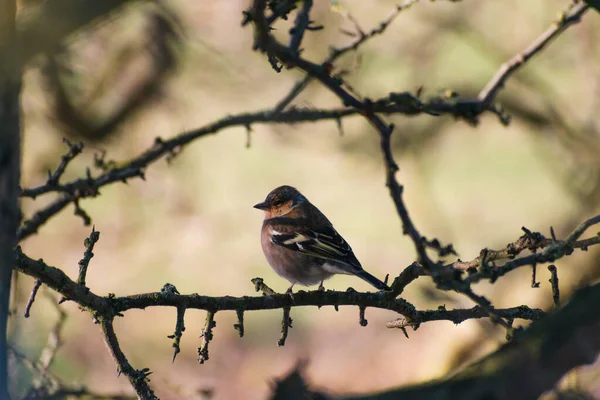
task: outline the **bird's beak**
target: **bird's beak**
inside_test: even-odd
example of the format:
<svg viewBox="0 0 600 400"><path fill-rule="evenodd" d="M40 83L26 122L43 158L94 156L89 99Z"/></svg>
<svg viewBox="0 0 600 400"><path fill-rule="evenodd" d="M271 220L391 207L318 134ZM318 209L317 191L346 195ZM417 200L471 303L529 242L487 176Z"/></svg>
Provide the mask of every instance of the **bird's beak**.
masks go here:
<svg viewBox="0 0 600 400"><path fill-rule="evenodd" d="M262 202L253 206L253 208L259 209L261 210L265 210L265 211L269 209L269 206L265 203L267 202Z"/></svg>

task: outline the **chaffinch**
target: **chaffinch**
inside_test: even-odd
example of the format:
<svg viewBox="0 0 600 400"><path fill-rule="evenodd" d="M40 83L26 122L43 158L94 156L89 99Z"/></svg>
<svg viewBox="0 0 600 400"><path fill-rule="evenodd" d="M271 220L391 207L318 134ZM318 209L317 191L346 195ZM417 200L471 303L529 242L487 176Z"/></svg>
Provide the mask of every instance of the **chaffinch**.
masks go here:
<svg viewBox="0 0 600 400"><path fill-rule="evenodd" d="M324 214L296 189L290 186L280 186L269 193L264 201L253 206L266 212L262 226L261 237L262 248L268 262L277 274L291 282L291 287L285 292L291 295L293 286L297 283L306 286L313 285L320 282L319 290L323 290L323 281L335 274L345 274L356 275L380 290L391 290L386 284L364 270L349 245L337 232Z"/></svg>

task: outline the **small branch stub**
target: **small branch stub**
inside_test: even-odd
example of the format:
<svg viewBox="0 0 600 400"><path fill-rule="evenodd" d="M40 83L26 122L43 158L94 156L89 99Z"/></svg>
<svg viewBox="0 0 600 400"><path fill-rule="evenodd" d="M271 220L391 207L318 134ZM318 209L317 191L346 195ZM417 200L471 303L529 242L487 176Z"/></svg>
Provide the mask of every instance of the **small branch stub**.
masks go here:
<svg viewBox="0 0 600 400"><path fill-rule="evenodd" d="M553 300L555 307L559 307L560 305L560 299L559 284L556 266L553 264L547 267L551 274L551 277L549 281L551 284L552 292L553 296Z"/></svg>
<svg viewBox="0 0 600 400"><path fill-rule="evenodd" d="M177 317L175 331L173 335L169 335L167 338L174 339L173 345L174 351L172 363L173 361L173 364L178 353L180 353L180 342L182 335L185 330L184 317L186 308L183 306L178 306L177 309Z"/></svg>
<svg viewBox="0 0 600 400"><path fill-rule="evenodd" d="M202 364L209 359L209 355L208 348L210 342L213 338L213 334L212 331L216 324L214 320L215 312L211 311L208 311L206 319L205 325L200 336L201 340L201 344L198 350L198 363Z"/></svg>
<svg viewBox="0 0 600 400"><path fill-rule="evenodd" d="M284 307L283 310L283 315L281 327L282 326L280 339L278 341L278 346L280 347L284 346L288 335L289 328L291 328L293 320L291 319L290 314L291 308L289 307Z"/></svg>
<svg viewBox="0 0 600 400"><path fill-rule="evenodd" d="M94 256L93 249L95 244L99 239L101 233L95 230L95 226L93 226L92 231L89 237L85 239L84 244L86 249L84 253L84 257L79 261L79 273L77 283L84 285L86 284L86 276L88 267L92 257Z"/></svg>
<svg viewBox="0 0 600 400"><path fill-rule="evenodd" d="M42 282L40 279L36 280L33 288L25 308L24 316L25 318L29 318L31 308L36 297L38 291L42 284Z"/></svg>
<svg viewBox="0 0 600 400"><path fill-rule="evenodd" d="M244 310L239 308L236 312L238 323L234 324L234 329L238 331L240 337L241 339L244 335Z"/></svg>
<svg viewBox="0 0 600 400"><path fill-rule="evenodd" d="M366 307L364 306L359 306L359 322L360 326L365 327L368 325L368 320L365 319L365 313Z"/></svg>
<svg viewBox="0 0 600 400"><path fill-rule="evenodd" d="M255 286L255 291L258 292L262 292L265 296L269 295L273 295L277 294L277 293L265 284L263 279L259 277L257 277L250 280Z"/></svg>

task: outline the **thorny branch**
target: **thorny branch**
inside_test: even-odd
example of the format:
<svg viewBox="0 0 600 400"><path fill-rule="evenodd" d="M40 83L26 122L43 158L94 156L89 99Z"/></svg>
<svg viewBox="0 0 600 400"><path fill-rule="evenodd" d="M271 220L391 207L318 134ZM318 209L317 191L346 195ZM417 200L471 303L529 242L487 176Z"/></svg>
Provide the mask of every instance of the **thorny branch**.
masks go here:
<svg viewBox="0 0 600 400"><path fill-rule="evenodd" d="M120 347L113 325L113 317L101 317L100 322L101 330L103 334L105 342L115 362L118 366L118 373L125 375L140 398L147 400L153 400L158 398L148 384L149 380L148 376L152 373L146 368L139 370L135 370L130 364Z"/></svg>
<svg viewBox="0 0 600 400"><path fill-rule="evenodd" d="M361 293L351 290L345 292L327 291L297 292L292 300L288 295L274 293L259 277L251 280L264 295L256 297L212 297L195 294L181 296L173 285L166 285L161 292L118 297L111 295L104 297L98 296L83 285L72 280L61 270L47 265L41 260L36 261L26 256L18 248L17 255L17 269L44 282L49 287L71 300L75 301L100 321L106 340L121 371L127 375L129 380L136 385L136 390L146 390L145 378L148 370L135 371L128 363L124 355L118 346L112 325L113 318L131 309L142 309L155 306L169 306L177 308L178 312L176 331L172 338L177 342L183 333L183 309L200 309L208 311L205 328L202 335L203 340L199 350L199 362L208 360L208 345L212 337L212 330L215 326L214 315L217 311L235 311L240 321L238 325L243 327L242 313L246 311L274 309L283 309L282 338L284 343L291 322L289 311L292 307L309 306L337 306L349 305L358 306L364 326L364 310L369 307L387 309L402 314L403 318L387 326L404 328L410 326L416 329L422 323L430 321L448 320L458 324L467 319L488 317L491 313L494 318L509 321L518 318L532 320L536 320L545 315L543 311L523 306L506 309L491 309L479 306L468 309L447 310L443 307L437 310L418 310L406 300L396 297L406 284L426 273L418 264L413 264L405 269L394 281L392 285L393 292ZM559 259L567 255L565 247L573 249L582 247L582 241L591 246L600 242L589 244L589 238L578 241L553 241L553 251ZM576 240L584 233L581 226L588 228L594 223L600 223L600 217L595 217L585 222L568 237ZM512 261L526 259L532 262L529 255ZM539 240L536 245L542 246L545 241ZM459 275L462 270L455 270ZM537 237L541 235L530 233ZM516 243L522 243L520 238Z"/></svg>

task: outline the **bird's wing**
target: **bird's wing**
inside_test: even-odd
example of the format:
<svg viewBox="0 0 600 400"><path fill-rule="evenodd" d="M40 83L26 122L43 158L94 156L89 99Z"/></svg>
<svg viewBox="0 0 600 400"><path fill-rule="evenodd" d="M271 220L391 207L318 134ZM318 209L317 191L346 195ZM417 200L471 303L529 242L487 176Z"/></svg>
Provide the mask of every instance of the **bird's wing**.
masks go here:
<svg viewBox="0 0 600 400"><path fill-rule="evenodd" d="M305 229L292 232L281 233L274 231L270 239L274 244L282 246L290 250L300 252L315 257L349 265L359 269L363 269L355 256L351 248L341 235L331 226L328 226L317 229Z"/></svg>

